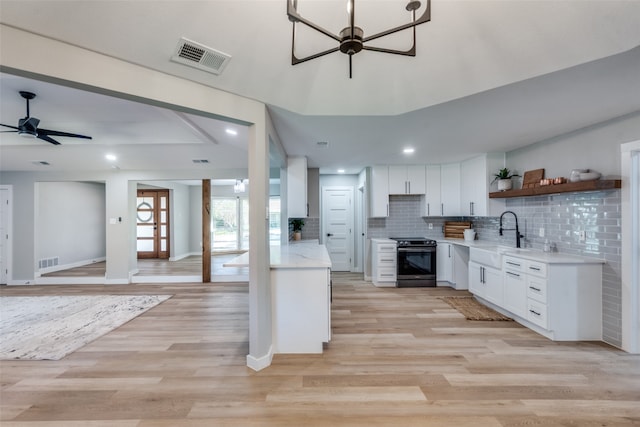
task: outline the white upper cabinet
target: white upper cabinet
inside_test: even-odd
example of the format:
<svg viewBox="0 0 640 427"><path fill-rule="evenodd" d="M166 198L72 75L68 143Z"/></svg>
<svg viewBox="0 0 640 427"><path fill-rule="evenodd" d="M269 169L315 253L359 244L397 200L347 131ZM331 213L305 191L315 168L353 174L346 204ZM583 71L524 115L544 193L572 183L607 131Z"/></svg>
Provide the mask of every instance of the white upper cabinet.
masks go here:
<svg viewBox="0 0 640 427"><path fill-rule="evenodd" d="M505 165L505 153L491 153L482 155L462 162L460 166L461 186L461 214L465 216L495 216L500 214L504 210L505 204L504 199L489 199L489 194L494 174Z"/></svg>
<svg viewBox="0 0 640 427"><path fill-rule="evenodd" d="M425 205L425 216L441 216L441 170L440 165L426 165L426 182Z"/></svg>
<svg viewBox="0 0 640 427"><path fill-rule="evenodd" d="M368 180L369 208L369 217L388 217L389 213L389 170L388 166L382 166L378 165L370 168L370 175Z"/></svg>
<svg viewBox="0 0 640 427"><path fill-rule="evenodd" d="M304 218L308 217L308 211L309 207L307 201L307 161L306 157L289 157L287 160L287 210L289 218Z"/></svg>
<svg viewBox="0 0 640 427"><path fill-rule="evenodd" d="M440 166L441 176L441 216L461 216L460 201L460 163L451 163L449 164L444 164Z"/></svg>
<svg viewBox="0 0 640 427"><path fill-rule="evenodd" d="M424 195L426 190L425 185L425 165L416 165L402 166L394 165L388 167L389 179L389 194L401 195L405 194L416 195Z"/></svg>

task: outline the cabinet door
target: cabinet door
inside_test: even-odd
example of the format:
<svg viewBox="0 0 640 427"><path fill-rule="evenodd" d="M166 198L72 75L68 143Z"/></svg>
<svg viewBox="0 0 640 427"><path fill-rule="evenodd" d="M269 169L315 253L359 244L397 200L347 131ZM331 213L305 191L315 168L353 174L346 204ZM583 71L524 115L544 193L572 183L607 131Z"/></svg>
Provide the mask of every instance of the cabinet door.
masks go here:
<svg viewBox="0 0 640 427"><path fill-rule="evenodd" d="M369 213L369 217L387 217L389 213L388 168L387 166L373 166L371 169L371 174L368 187L369 187L369 202L370 200Z"/></svg>
<svg viewBox="0 0 640 427"><path fill-rule="evenodd" d="M459 290L468 289L468 277L469 249L467 246L457 245L450 245L453 256L452 269L452 279L455 284L455 289Z"/></svg>
<svg viewBox="0 0 640 427"><path fill-rule="evenodd" d="M460 205L460 166L459 162L454 164L449 164L441 165L441 210L443 216L461 216Z"/></svg>
<svg viewBox="0 0 640 427"><path fill-rule="evenodd" d="M426 193L426 187L425 166L421 165L412 165L407 167L408 194L417 195L421 195Z"/></svg>
<svg viewBox="0 0 640 427"><path fill-rule="evenodd" d="M484 156L480 156L461 163L461 211L464 216L474 216L485 215L486 206L481 202L489 196L485 192L486 187L484 183L486 180L486 162Z"/></svg>
<svg viewBox="0 0 640 427"><path fill-rule="evenodd" d="M308 217L307 190L307 161L306 157L292 157L287 159L287 188L288 218L304 218Z"/></svg>
<svg viewBox="0 0 640 427"><path fill-rule="evenodd" d="M388 178L389 186L388 188L389 194L400 195L408 194L407 166L395 166L391 165L393 166L388 166Z"/></svg>
<svg viewBox="0 0 640 427"><path fill-rule="evenodd" d="M441 174L440 165L426 165L426 194L425 198L426 206L425 208L426 212L426 216L441 216Z"/></svg>
<svg viewBox="0 0 640 427"><path fill-rule="evenodd" d="M453 279L453 266L452 249L452 245L445 243L438 243L436 250L436 277L437 281L446 281L452 283Z"/></svg>
<svg viewBox="0 0 640 427"><path fill-rule="evenodd" d="M469 261L469 291L475 295L477 295L480 297L485 297L485 285L483 281L483 267L479 264L473 261Z"/></svg>
<svg viewBox="0 0 640 427"><path fill-rule="evenodd" d="M504 275L504 308L520 317L527 318L527 285L526 276L518 272L507 270Z"/></svg>
<svg viewBox="0 0 640 427"><path fill-rule="evenodd" d="M503 276L501 270L489 267L483 267L483 277L486 289L485 294L485 299L497 305L502 306L504 303L504 295Z"/></svg>

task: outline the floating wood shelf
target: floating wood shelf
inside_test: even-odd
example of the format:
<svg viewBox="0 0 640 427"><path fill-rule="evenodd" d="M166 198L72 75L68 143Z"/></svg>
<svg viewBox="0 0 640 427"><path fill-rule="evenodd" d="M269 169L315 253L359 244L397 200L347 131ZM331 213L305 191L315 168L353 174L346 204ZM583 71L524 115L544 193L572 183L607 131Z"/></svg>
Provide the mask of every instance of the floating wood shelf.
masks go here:
<svg viewBox="0 0 640 427"><path fill-rule="evenodd" d="M505 198L522 197L574 192L597 191L610 189L621 188L621 180L595 180L591 181L586 181L572 182L561 184L542 186L531 188L519 189L489 193L489 198Z"/></svg>

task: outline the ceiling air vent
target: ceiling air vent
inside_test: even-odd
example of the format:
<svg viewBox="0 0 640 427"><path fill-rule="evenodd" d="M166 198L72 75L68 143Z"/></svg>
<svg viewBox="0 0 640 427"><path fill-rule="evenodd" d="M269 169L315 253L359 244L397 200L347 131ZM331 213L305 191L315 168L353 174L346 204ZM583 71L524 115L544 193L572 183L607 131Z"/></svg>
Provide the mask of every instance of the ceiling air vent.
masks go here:
<svg viewBox="0 0 640 427"><path fill-rule="evenodd" d="M232 56L182 37L179 42L174 55L170 60L218 75L222 73Z"/></svg>

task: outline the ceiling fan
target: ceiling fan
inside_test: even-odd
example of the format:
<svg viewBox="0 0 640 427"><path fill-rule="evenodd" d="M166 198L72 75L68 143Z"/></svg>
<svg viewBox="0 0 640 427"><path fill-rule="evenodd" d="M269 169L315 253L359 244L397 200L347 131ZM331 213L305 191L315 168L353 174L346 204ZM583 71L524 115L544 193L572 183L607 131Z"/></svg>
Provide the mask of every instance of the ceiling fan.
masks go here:
<svg viewBox="0 0 640 427"><path fill-rule="evenodd" d="M40 121L38 118L30 116L29 101L37 97L34 93L26 91L19 91L20 95L26 100L26 117L18 120L18 127L0 123L1 126L16 129L13 131L1 131L4 132L16 132L21 136L36 138L41 139L55 145L60 145L60 142L59 142L49 136L58 136L78 138L88 139L92 139L92 137L88 136L40 128L37 127Z"/></svg>

